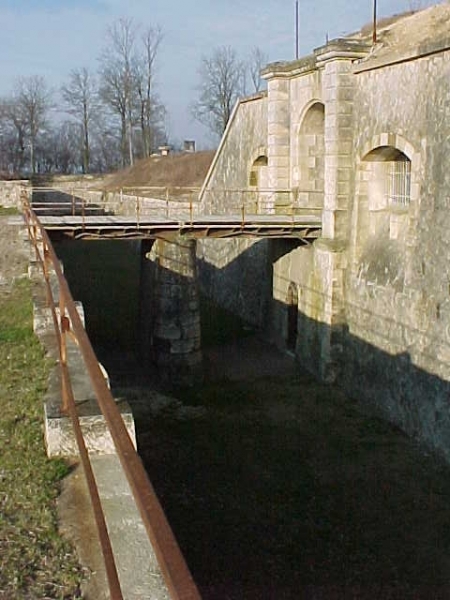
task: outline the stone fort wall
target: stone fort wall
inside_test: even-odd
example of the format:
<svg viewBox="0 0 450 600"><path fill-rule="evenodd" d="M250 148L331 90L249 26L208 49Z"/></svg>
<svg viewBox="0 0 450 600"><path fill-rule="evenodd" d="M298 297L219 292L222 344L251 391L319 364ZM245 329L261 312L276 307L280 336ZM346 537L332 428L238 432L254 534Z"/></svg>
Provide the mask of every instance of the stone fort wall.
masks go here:
<svg viewBox="0 0 450 600"><path fill-rule="evenodd" d="M446 133L450 117L450 44L442 43L408 49L407 56L372 60L370 50L362 41L334 41L300 62L269 64L264 74L268 82L267 115L253 111L249 128L244 119L234 121L226 135L242 144L238 162L232 145L224 140L210 178L211 186L248 178L250 158L267 146L269 189L290 189L299 209L322 210L322 238L309 247L294 246L286 240L266 242L266 258L259 262L252 257L255 280L271 274L272 289L259 288L269 306L265 322L268 331L279 344L294 351L298 361L324 380L340 383L350 395L368 402L388 418L450 459L450 413L449 409L450 353L450 275L448 243L450 171L446 168L450 142ZM247 283L238 269L233 286L242 288L241 296L245 298ZM295 340L292 346L292 308L296 310ZM266 144L260 135L252 140L252 131L265 131ZM223 242L222 255L233 245ZM392 185L403 189L386 191Z"/></svg>
<svg viewBox="0 0 450 600"><path fill-rule="evenodd" d="M198 273L200 286L203 293L220 305L240 316L254 326L266 327L271 294L270 247L267 241L241 238L232 240L222 239L197 240ZM200 212L204 214L240 214L243 206L245 213L255 211L255 199L259 193L248 184L254 162L261 156L267 157L267 95L258 94L237 103L210 170L205 180L200 196Z"/></svg>
<svg viewBox="0 0 450 600"><path fill-rule="evenodd" d="M420 59L356 73L354 140L356 192L353 199L345 301L347 326L343 382L348 390L371 401L409 433L420 437L450 458L450 417L448 404L450 371L450 278L448 233L450 224L449 206L450 188L450 173L447 167L450 143L446 132L450 117L450 51L444 51ZM370 151L381 146L397 147L409 159L411 167L410 203L403 207L389 207L372 200L370 190Z"/></svg>

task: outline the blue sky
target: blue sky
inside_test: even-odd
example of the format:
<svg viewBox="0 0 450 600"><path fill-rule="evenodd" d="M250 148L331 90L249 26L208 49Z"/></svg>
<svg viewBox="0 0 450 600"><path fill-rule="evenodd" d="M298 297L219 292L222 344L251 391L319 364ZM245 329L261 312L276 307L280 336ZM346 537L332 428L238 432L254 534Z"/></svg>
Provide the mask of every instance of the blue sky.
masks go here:
<svg viewBox="0 0 450 600"><path fill-rule="evenodd" d="M159 24L164 31L164 39L160 49L158 69L158 91L169 112L168 127L171 138L176 140L197 139L201 145L208 145L208 134L202 126L192 120L189 113L189 106L195 98L198 81L198 69L202 55L208 55L215 46L230 45L244 58L254 46L258 46L269 56L269 61L294 59L295 49L295 0L33 0L0 0L0 14L2 29L0 40L0 96L11 92L17 77L37 74L45 77L50 85L58 90L72 69L86 66L96 71L97 59L105 42L106 28L120 17L131 17L144 27ZM371 20L373 0L299 0L300 12L300 54L305 54L324 43L327 33L330 39L352 32ZM378 0L378 14L384 16L404 11L421 0ZM430 5L429 0L422 0L422 5Z"/></svg>

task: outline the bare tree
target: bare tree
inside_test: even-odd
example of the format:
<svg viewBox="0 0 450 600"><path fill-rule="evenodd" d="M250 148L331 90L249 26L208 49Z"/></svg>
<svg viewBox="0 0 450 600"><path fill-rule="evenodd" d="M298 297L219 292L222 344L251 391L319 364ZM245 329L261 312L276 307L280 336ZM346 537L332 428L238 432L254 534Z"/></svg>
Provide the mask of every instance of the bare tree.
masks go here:
<svg viewBox="0 0 450 600"><path fill-rule="evenodd" d="M121 155L122 166L133 162L132 129L135 122L133 118L133 110L136 103L134 80L136 68L136 57L134 44L137 28L132 19L121 18L108 31L108 45L103 52L100 61L100 95L103 101L119 119L121 131L120 137Z"/></svg>
<svg viewBox="0 0 450 600"><path fill-rule="evenodd" d="M138 96L139 112L139 121L141 130L142 146L142 153L145 157L149 156L154 146L154 139L164 123L165 110L159 100L155 90L155 65L159 47L163 38L162 29L158 26L148 28L141 37L143 51L137 59L135 75L136 88Z"/></svg>
<svg viewBox="0 0 450 600"><path fill-rule="evenodd" d="M96 82L86 67L74 70L70 73L69 82L61 88L61 92L66 108L66 112L73 116L81 128L83 140L82 163L82 167L83 173L88 173L90 169L90 132L91 124L97 109L97 93Z"/></svg>
<svg viewBox="0 0 450 600"><path fill-rule="evenodd" d="M49 109L51 108L51 102L52 94L43 77L39 76L31 76L18 79L16 87L16 94L15 103L19 107L20 113L23 117L27 133L30 150L30 162L32 173L36 173L36 154L35 152L37 139L39 134L45 125Z"/></svg>
<svg viewBox="0 0 450 600"><path fill-rule="evenodd" d="M91 169L95 172L106 172L117 169L118 165L122 163L122 158L120 140L120 132L117 131L117 123L112 119L110 114L100 111L92 126L91 157Z"/></svg>
<svg viewBox="0 0 450 600"><path fill-rule="evenodd" d="M253 47L250 53L248 61L248 70L253 87L253 91L257 93L261 90L265 82L261 78L260 74L262 69L267 65L268 59L267 55L258 47Z"/></svg>
<svg viewBox="0 0 450 600"><path fill-rule="evenodd" d="M3 169L8 170L13 173L19 173L23 171L25 159L26 131L26 119L22 108L13 97L9 97L0 100L0 118L2 149L2 157Z"/></svg>
<svg viewBox="0 0 450 600"><path fill-rule="evenodd" d="M66 121L53 127L48 127L39 138L36 149L36 153L39 158L39 162L40 172L47 173L71 173L75 172L79 169L81 156L80 149L80 125L72 121Z"/></svg>
<svg viewBox="0 0 450 600"><path fill-rule="evenodd" d="M230 47L223 46L215 49L210 57L203 57L199 70L200 82L198 99L191 108L194 118L208 127L213 132L221 136L225 129L232 112L233 107L240 95L244 94L244 78L245 66L243 62L239 60L235 51Z"/></svg>

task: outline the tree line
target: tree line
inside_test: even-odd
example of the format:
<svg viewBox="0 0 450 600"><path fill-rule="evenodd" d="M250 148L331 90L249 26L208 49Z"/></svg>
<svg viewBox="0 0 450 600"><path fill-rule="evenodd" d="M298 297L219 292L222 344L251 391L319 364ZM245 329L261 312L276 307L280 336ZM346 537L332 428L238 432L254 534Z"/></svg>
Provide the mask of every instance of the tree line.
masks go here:
<svg viewBox="0 0 450 600"><path fill-rule="evenodd" d="M156 83L156 63L163 39L162 29L158 26L140 27L130 18L121 18L108 28L105 45L98 59L98 69L94 72L85 66L72 70L59 90L53 90L42 76L35 75L18 78L11 94L0 99L0 172L11 174L106 172L133 164L136 159L150 156L159 146L168 144L166 128L166 109L158 94ZM210 56L203 56L199 69L200 84L197 89L197 97L191 107L191 115L219 136L223 133L237 97L261 88L259 73L266 56L256 47L247 61L241 61L231 47L220 47L213 50Z"/></svg>

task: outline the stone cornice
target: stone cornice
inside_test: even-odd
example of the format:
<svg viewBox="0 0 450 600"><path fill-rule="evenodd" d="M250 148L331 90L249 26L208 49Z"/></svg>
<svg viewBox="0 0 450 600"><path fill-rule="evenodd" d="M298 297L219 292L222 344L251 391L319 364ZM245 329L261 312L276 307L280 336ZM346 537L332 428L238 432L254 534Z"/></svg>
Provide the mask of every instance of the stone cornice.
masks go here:
<svg viewBox="0 0 450 600"><path fill-rule="evenodd" d="M309 55L300 59L292 61L282 61L269 64L262 71L260 76L264 79L270 79L276 77L283 77L288 78L294 75L303 74L312 71L316 69L316 57L313 55Z"/></svg>
<svg viewBox="0 0 450 600"><path fill-rule="evenodd" d="M367 42L359 39L345 38L344 39L338 38L331 41L327 44L314 50L314 55L316 56L318 64L322 64L328 61L339 59L353 60L360 59L368 55L370 51L371 47Z"/></svg>
<svg viewBox="0 0 450 600"><path fill-rule="evenodd" d="M290 78L294 76L306 74L324 66L326 62L337 59L348 60L354 60L366 57L370 50L370 45L363 41L349 38L343 39L338 38L329 42L326 45L316 48L313 53L297 60L291 61L282 61L269 64L262 70L261 75L263 79L282 78Z"/></svg>

